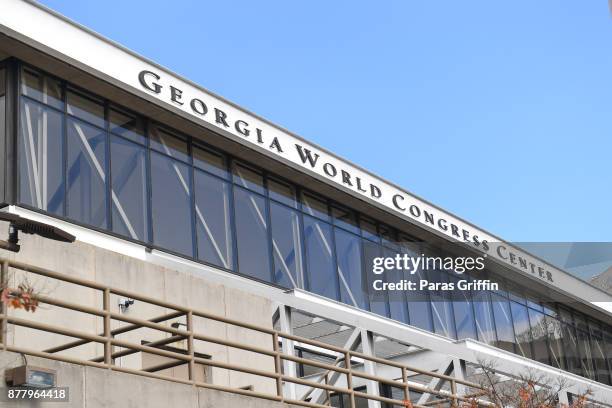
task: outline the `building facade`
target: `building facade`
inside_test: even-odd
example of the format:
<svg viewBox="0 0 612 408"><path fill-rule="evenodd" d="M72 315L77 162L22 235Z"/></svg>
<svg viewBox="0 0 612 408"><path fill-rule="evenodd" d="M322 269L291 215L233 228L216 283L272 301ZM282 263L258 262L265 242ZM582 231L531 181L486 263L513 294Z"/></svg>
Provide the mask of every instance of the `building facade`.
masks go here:
<svg viewBox="0 0 612 408"><path fill-rule="evenodd" d="M213 270L217 280L229 279L241 289L336 322L365 327L373 323L379 335L457 357L481 347L507 363L509 372L526 364L596 389L599 399L612 398L612 303L609 295L396 186L288 132L34 3L10 0L0 18L0 154L5 162L0 173L0 201L5 209L77 231L77 239L143 258L156 255L165 267L185 264L207 277ZM491 257L486 270L467 279L487 278L500 283L499 291L482 291L464 299L451 298L442 291L430 291L425 301L403 293L400 299L368 296L372 258L425 251L439 255L446 242L460 242ZM420 277L447 283L459 280L455 273L441 270L420 272Z"/></svg>

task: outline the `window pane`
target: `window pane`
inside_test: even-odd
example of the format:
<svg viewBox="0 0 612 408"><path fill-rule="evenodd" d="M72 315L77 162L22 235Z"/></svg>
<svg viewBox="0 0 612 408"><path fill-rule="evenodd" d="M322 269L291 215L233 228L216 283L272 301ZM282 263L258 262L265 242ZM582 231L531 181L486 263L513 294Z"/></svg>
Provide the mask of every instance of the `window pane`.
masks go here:
<svg viewBox="0 0 612 408"><path fill-rule="evenodd" d="M492 307L497 336L497 340L494 346L511 352L515 352L516 342L513 325L512 314L511 314L509 301L503 297L493 294L491 294Z"/></svg>
<svg viewBox="0 0 612 408"><path fill-rule="evenodd" d="M563 323L562 326L563 340L564 350L565 350L567 366L568 370L577 375L583 376L584 374L581 364L580 357L578 350L578 341L576 336L575 329L571 325Z"/></svg>
<svg viewBox="0 0 612 408"><path fill-rule="evenodd" d="M261 194L266 194L263 185L263 176L258 172L234 162L232 168L233 166L233 177L234 183L241 187L254 191Z"/></svg>
<svg viewBox="0 0 612 408"><path fill-rule="evenodd" d="M348 209L337 206L332 206L331 209L334 224L349 231L354 233L359 234L359 228L357 222L356 214L352 211Z"/></svg>
<svg viewBox="0 0 612 408"><path fill-rule="evenodd" d="M269 194L270 198L285 204L294 208L297 208L297 205L295 189L294 187L288 184L269 179L268 180L268 186Z"/></svg>
<svg viewBox="0 0 612 408"><path fill-rule="evenodd" d="M302 196L303 211L307 214L324 220L329 222L330 219L328 211L327 202L322 199L317 198L312 195L307 193L303 193Z"/></svg>
<svg viewBox="0 0 612 408"><path fill-rule="evenodd" d="M63 131L63 116L55 111L35 102L28 101L24 99L21 104L19 136L20 196L20 202L58 215L64 215L64 208Z"/></svg>
<svg viewBox="0 0 612 408"><path fill-rule="evenodd" d="M387 291L387 296L389 304L389 313L391 318L404 323L409 324L408 308L406 295L406 291ZM399 282L403 279L410 279L413 277L408 273L404 273L407 271L399 270L392 270L385 273L387 276L389 281L394 282ZM394 249L383 247L383 256L389 258L395 258L399 251ZM371 273L371 269L366 270Z"/></svg>
<svg viewBox="0 0 612 408"><path fill-rule="evenodd" d="M567 365L565 359L565 352L562 339L562 324L558 319L548 316L546 317L548 329L549 349L549 354L551 359L551 363L555 368L567 369Z"/></svg>
<svg viewBox="0 0 612 408"><path fill-rule="evenodd" d="M115 134L125 137L137 143L145 144L144 121L142 117L111 108L109 111L110 131Z"/></svg>
<svg viewBox="0 0 612 408"><path fill-rule="evenodd" d="M319 220L308 216L304 216L304 231L306 252L307 272L308 289L313 292L332 299L338 300L338 279L333 258L332 235L331 226Z"/></svg>
<svg viewBox="0 0 612 408"><path fill-rule="evenodd" d="M68 217L89 225L101 228L107 228L107 202L106 179L107 175L106 162L106 134L99 129L75 120L69 119L67 123L67 144L68 150L67 165Z"/></svg>
<svg viewBox="0 0 612 408"><path fill-rule="evenodd" d="M476 327L478 340L488 344L493 345L496 343L496 339L495 326L493 322L493 313L489 293L481 291L473 291L473 303L476 320Z"/></svg>
<svg viewBox="0 0 612 408"><path fill-rule="evenodd" d="M345 303L368 310L367 294L365 291L364 272L362 268L362 261L361 238L358 236L337 228L336 227L335 232L336 249L338 268L338 272L340 280L340 300Z"/></svg>
<svg viewBox="0 0 612 408"><path fill-rule="evenodd" d="M191 196L190 186L191 182L188 166L157 153L151 151L152 212L154 243L159 246L189 256L193 256Z"/></svg>
<svg viewBox="0 0 612 408"><path fill-rule="evenodd" d="M272 282L269 245L267 229L268 229L267 221L268 217L264 198L241 188L234 187L235 219L237 235L236 239L238 248L238 262L240 273L251 276L267 282Z"/></svg>
<svg viewBox="0 0 612 408"><path fill-rule="evenodd" d="M593 322L588 322L591 330L591 338L592 348L595 370L596 371L595 376L598 381L605 384L610 384L610 379L606 361L605 346L603 340L603 334L597 324Z"/></svg>
<svg viewBox="0 0 612 408"><path fill-rule="evenodd" d="M588 327L584 318L576 313L574 313L574 320L576 324L576 336L578 344L578 348L583 375L591 379L595 379L595 372L593 364L593 355L588 331Z"/></svg>
<svg viewBox="0 0 612 408"><path fill-rule="evenodd" d="M223 178L228 178L228 173L226 160L224 156L211 151L194 146L193 151L194 159L194 166Z"/></svg>
<svg viewBox="0 0 612 408"><path fill-rule="evenodd" d="M374 258L382 256L382 247L379 245L366 240L362 240L363 256L363 269L366 275L368 288L372 288L374 280L379 279L377 275L371 273ZM389 317L390 314L388 297L386 291L379 292L375 294L372 289L369 289L370 297L369 296L370 311L385 317Z"/></svg>
<svg viewBox="0 0 612 408"><path fill-rule="evenodd" d="M22 85L21 90L22 94L43 103L61 110L63 107L61 83L58 81L28 68L23 68L21 74L21 81Z"/></svg>
<svg viewBox="0 0 612 408"><path fill-rule="evenodd" d="M112 196L112 221L113 231L137 240L146 241L148 237L147 220L148 208L147 204L148 198L147 190L145 148L118 137L112 135L111 142Z"/></svg>
<svg viewBox="0 0 612 408"><path fill-rule="evenodd" d="M287 288L303 287L302 280L302 250L301 246L299 213L295 210L286 207L271 201L270 206L271 216L273 253L275 272L274 270L275 282Z"/></svg>
<svg viewBox="0 0 612 408"><path fill-rule="evenodd" d="M408 308L410 325L429 331L433 331L432 311L430 305L429 293L425 292L423 295L417 294L407 291L406 294L408 301ZM405 279L418 283L419 280L426 279L425 273L422 269L418 269L414 274L410 274L410 270L405 272ZM418 252L416 247L409 244L401 245L401 252L413 257L420 255L420 249Z"/></svg>
<svg viewBox="0 0 612 408"><path fill-rule="evenodd" d="M455 290L451 296L453 300L452 304L454 313L455 324L457 332L457 338L460 339L467 339L465 338L477 339L474 317L474 313L472 307L472 303L467 292ZM456 289L460 279L452 274L450 281L454 283ZM467 279L467 276L463 278Z"/></svg>
<svg viewBox="0 0 612 408"><path fill-rule="evenodd" d="M546 323L545 315L540 312L529 308L529 316L531 328L532 347L535 360L545 364L550 364L550 361L548 353L548 342L547 344L548 331Z"/></svg>
<svg viewBox="0 0 612 408"><path fill-rule="evenodd" d="M152 148L173 158L188 162L189 160L187 141L179 137L175 136L164 130L156 126L151 129L150 136L151 136L150 140Z"/></svg>
<svg viewBox="0 0 612 408"><path fill-rule="evenodd" d="M376 242L380 241L380 237L378 236L376 223L375 222L364 217L360 217L359 221L362 233L362 236L368 239Z"/></svg>
<svg viewBox="0 0 612 408"><path fill-rule="evenodd" d="M67 92L68 113L86 121L99 127L105 127L104 111L104 107L102 103L94 99L94 97L87 97L79 93L72 91Z"/></svg>
<svg viewBox="0 0 612 408"><path fill-rule="evenodd" d="M454 319L452 309L452 305L448 295L443 290L432 290L430 291L431 299L432 313L434 324L434 332L450 338L456 338L456 334L454 324ZM439 282L447 282L448 277L442 271L430 270L428 273L430 281Z"/></svg>
<svg viewBox="0 0 612 408"><path fill-rule="evenodd" d="M511 311L513 320L518 354L532 359L531 347L530 349L531 341L531 331L527 309L524 305L511 301Z"/></svg>
<svg viewBox="0 0 612 408"><path fill-rule="evenodd" d="M198 257L202 260L227 269L234 269L233 254L233 240L231 226L231 215L230 196L231 192L229 183L223 181L206 173L195 170L195 190L196 220L198 243Z"/></svg>

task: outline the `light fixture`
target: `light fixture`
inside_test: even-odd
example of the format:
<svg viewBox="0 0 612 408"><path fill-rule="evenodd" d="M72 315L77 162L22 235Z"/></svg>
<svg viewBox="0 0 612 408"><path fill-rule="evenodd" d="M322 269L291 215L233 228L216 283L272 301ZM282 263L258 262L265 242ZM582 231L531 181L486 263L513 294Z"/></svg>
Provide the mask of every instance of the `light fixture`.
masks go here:
<svg viewBox="0 0 612 408"><path fill-rule="evenodd" d="M8 386L17 387L46 388L56 387L56 372L55 370L44 368L25 365L5 370L5 381Z"/></svg>
<svg viewBox="0 0 612 408"><path fill-rule="evenodd" d="M19 252L20 248L19 241L19 231L28 234L35 234L50 239L58 241L71 243L75 241L75 237L59 228L46 224L21 217L18 215L6 212L0 212L0 221L9 222L9 235L7 241L0 240L0 249L3 249L14 252Z"/></svg>

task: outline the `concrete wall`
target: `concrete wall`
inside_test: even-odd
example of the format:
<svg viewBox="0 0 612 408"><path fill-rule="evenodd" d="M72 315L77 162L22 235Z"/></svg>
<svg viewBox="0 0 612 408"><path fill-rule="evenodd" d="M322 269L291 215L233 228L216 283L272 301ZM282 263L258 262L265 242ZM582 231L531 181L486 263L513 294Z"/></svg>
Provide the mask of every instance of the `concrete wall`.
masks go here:
<svg viewBox="0 0 612 408"><path fill-rule="evenodd" d="M189 408L223 408L227 407L256 408L287 408L295 406L278 402L190 386L178 383L111 371L109 370L58 362L46 359L27 357L30 365L57 370L57 387L69 387L70 402L52 402L8 401L4 378L5 369L22 365L22 357L17 353L0 352L0 407L5 408L45 407L54 408L129 408L133 407L162 408L174 407Z"/></svg>
<svg viewBox="0 0 612 408"><path fill-rule="evenodd" d="M0 250L0 258L8 258L136 293L156 299L267 327L272 328L272 306L269 300L215 283L209 282L199 277L169 269L80 242L69 244L55 242L35 236L21 234L22 251L16 254ZM84 288L31 274L24 274L11 270L10 276L13 287L25 278L45 295L86 306L102 308L102 296L100 291ZM11 310L10 314L92 334L101 334L103 330L103 318L80 313L70 312L56 306L42 305L35 314ZM206 319L194 318L195 331L203 334L271 349L273 345L271 336ZM248 367L274 371L273 358L219 345L195 341L195 352L211 356L213 360L243 365ZM69 342L75 339L20 327L9 326L8 342L18 346L40 350ZM215 384L241 387L252 386L256 391L275 393L275 380L222 369L213 368L206 380ZM152 304L137 301L125 313L130 316L149 319L171 311ZM117 337L140 345L142 341L154 341L170 335L151 329L141 329ZM90 359L103 354L102 344L89 344L60 354L86 359ZM140 369L143 365L143 355L139 353L116 360L116 364L125 367ZM111 307L114 312L119 312L117 295L111 299ZM184 377L184 370L176 369L163 372ZM171 344L174 348L187 349L184 341ZM114 321L112 328L127 325L122 322ZM185 318L173 320L184 323Z"/></svg>

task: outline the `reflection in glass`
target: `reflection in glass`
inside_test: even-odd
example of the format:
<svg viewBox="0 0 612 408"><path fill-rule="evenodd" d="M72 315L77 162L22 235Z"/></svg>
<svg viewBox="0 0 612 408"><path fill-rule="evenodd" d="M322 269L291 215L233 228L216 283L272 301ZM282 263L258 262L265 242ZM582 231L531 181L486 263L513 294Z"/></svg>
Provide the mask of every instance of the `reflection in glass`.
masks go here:
<svg viewBox="0 0 612 408"><path fill-rule="evenodd" d="M24 99L21 104L19 133L20 199L21 203L58 215L64 215L64 202L63 135L63 115L38 103L32 102ZM0 131L4 131L3 125Z"/></svg>
<svg viewBox="0 0 612 408"><path fill-rule="evenodd" d="M107 179L106 156L106 135L103 131L79 121L68 119L67 124L67 208L67 216L80 222L100 228L107 228L107 198L106 183Z"/></svg>
<svg viewBox="0 0 612 408"><path fill-rule="evenodd" d="M258 172L249 168L234 162L232 166L234 183L242 187L256 192L260 194L266 194L263 186L263 176Z"/></svg>
<svg viewBox="0 0 612 408"><path fill-rule="evenodd" d="M206 173L195 170L195 206L198 249L198 258L226 269L233 269L233 242L231 228L230 184Z"/></svg>
<svg viewBox="0 0 612 408"><path fill-rule="evenodd" d="M607 366L605 350L605 345L603 342L603 334L598 326L593 321L589 321L589 325L591 332L591 347L593 356L595 371L595 376L598 381L605 384L610 384L610 378Z"/></svg>
<svg viewBox="0 0 612 408"><path fill-rule="evenodd" d="M45 76L28 68L22 68L21 75L21 90L22 94L37 101L61 110L63 110L62 89L60 82L47 76Z"/></svg>
<svg viewBox="0 0 612 408"><path fill-rule="evenodd" d="M465 338L477 339L476 329L472 307L472 302L470 299L469 293L464 291L454 291L452 298L453 299L452 306L454 314L455 324L458 339L467 339ZM455 289L460 279L451 272L451 277L450 281L455 283Z"/></svg>
<svg viewBox="0 0 612 408"><path fill-rule="evenodd" d="M496 341L495 324L494 326L492 309L489 292L478 291L473 292L473 302L477 335L477 339L482 342L492 345L494 345Z"/></svg>
<svg viewBox="0 0 612 408"><path fill-rule="evenodd" d="M337 228L335 228L335 236L338 273L340 284L340 300L345 303L368 310L367 294L364 289L364 271L362 267L361 237Z"/></svg>
<svg viewBox="0 0 612 408"><path fill-rule="evenodd" d="M150 140L152 148L173 158L187 162L189 161L188 149L188 145L186 140L178 136L176 136L165 130L157 126L153 126L150 133Z"/></svg>
<svg viewBox="0 0 612 408"><path fill-rule="evenodd" d="M557 368L567 369L565 358L565 352L562 339L562 324L558 319L548 316L546 316L549 345L549 352L552 365Z"/></svg>
<svg viewBox="0 0 612 408"><path fill-rule="evenodd" d="M545 315L541 312L530 309L528 310L531 330L532 349L534 353L534 358L535 360L545 364L550 364L550 360L548 352L548 345L547 341L548 335L548 330Z"/></svg>
<svg viewBox="0 0 612 408"><path fill-rule="evenodd" d="M67 93L67 110L69 114L77 117L99 127L105 127L104 111L104 107L102 103L94 99L94 97L85 96L70 89Z"/></svg>
<svg viewBox="0 0 612 408"><path fill-rule="evenodd" d="M228 179L228 173L226 160L224 156L197 146L193 146L193 156L194 166L201 169L223 178Z"/></svg>
<svg viewBox="0 0 612 408"><path fill-rule="evenodd" d="M317 198L312 195L307 193L302 193L302 205L303 211L307 214L324 220L328 222L330 218L329 216L327 204L324 200Z"/></svg>
<svg viewBox="0 0 612 408"><path fill-rule="evenodd" d="M430 290L431 300L432 314L434 325L434 332L452 338L456 338L456 334L452 309L452 304L447 293L441 290ZM431 281L438 282L447 282L448 276L443 272L434 270L430 270L428 273Z"/></svg>
<svg viewBox="0 0 612 408"><path fill-rule="evenodd" d="M516 341L514 333L512 314L511 314L509 301L503 297L495 294L491 294L491 301L497 338L495 345L497 347L510 352L516 352Z"/></svg>
<svg viewBox="0 0 612 408"><path fill-rule="evenodd" d="M112 206L112 223L113 231L136 240L146 241L148 236L147 221L148 208L147 204L148 196L147 192L145 148L141 146L116 136L111 136L111 158L112 190L111 194Z"/></svg>
<svg viewBox="0 0 612 408"><path fill-rule="evenodd" d="M238 265L241 273L268 282L272 282L270 259L270 249L268 239L268 228L267 221L268 217L265 200L260 196L238 187L234 187L235 216L236 230L237 234L236 239L238 247Z"/></svg>
<svg viewBox="0 0 612 408"><path fill-rule="evenodd" d="M304 234L306 253L308 289L313 292L332 299L338 299L338 278L333 256L332 237L331 226L319 220L308 216L304 216Z"/></svg>
<svg viewBox="0 0 612 408"><path fill-rule="evenodd" d="M145 144L144 121L142 117L119 110L115 108L110 108L109 113L110 131L115 134L122 136L135 142L141 144Z"/></svg>
<svg viewBox="0 0 612 408"><path fill-rule="evenodd" d="M357 222L356 214L351 210L337 206L332 206L331 211L333 219L334 224L351 232L358 234L359 232L359 228Z"/></svg>
<svg viewBox="0 0 612 408"><path fill-rule="evenodd" d="M371 272L374 262L374 258L381 257L382 255L382 250L381 246L375 243L362 239L364 269L367 281L368 288L373 288L374 281L381 278ZM388 291L375 292L373 289L369 289L370 297L369 296L370 310L374 313L376 313L382 316L389 317L390 312L389 309Z"/></svg>
<svg viewBox="0 0 612 408"><path fill-rule="evenodd" d="M271 201L270 205L272 232L272 245L274 264L274 281L284 287L290 288L303 287L302 262L302 251L300 233L300 220L299 213L295 210Z"/></svg>
<svg viewBox="0 0 612 408"><path fill-rule="evenodd" d="M295 189L294 187L288 184L274 180L268 178L267 185L268 189L270 198L280 202L294 208L297 208L297 205Z"/></svg>
<svg viewBox="0 0 612 408"><path fill-rule="evenodd" d="M184 255L193 256L192 220L191 201L191 180L189 171L187 166L177 161L155 152L151 152L151 170L153 241L156 245Z"/></svg>
<svg viewBox="0 0 612 408"><path fill-rule="evenodd" d="M511 300L511 310L514 327L517 349L519 354L532 359L531 346L531 330L529 322L529 318L526 306L517 303Z"/></svg>

